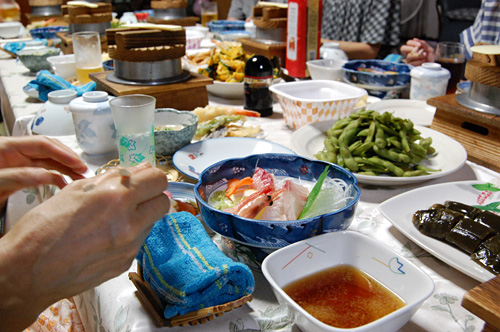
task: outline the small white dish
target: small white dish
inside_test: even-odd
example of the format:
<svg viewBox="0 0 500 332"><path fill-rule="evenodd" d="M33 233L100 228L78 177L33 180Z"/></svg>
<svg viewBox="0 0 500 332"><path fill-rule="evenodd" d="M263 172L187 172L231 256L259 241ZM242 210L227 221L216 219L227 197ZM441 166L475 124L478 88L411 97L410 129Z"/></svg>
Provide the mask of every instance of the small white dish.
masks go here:
<svg viewBox="0 0 500 332"><path fill-rule="evenodd" d="M340 231L320 235L287 246L272 253L264 259L262 266L263 274L271 285L280 304L288 306L295 314L298 327L303 331L331 332L344 331L360 332L377 331L390 332L398 330L407 323L422 304L434 292L434 284L431 278L407 259L366 235L352 231ZM334 327L321 322L310 314L288 296L282 288L290 283L325 269L340 265L351 265L364 272L396 294L405 302L405 306L373 322L354 328L347 329Z"/></svg>
<svg viewBox="0 0 500 332"><path fill-rule="evenodd" d="M236 83L222 82L214 80L213 83L206 86L209 93L215 96L223 98L232 99L244 99L244 82Z"/></svg>
<svg viewBox="0 0 500 332"><path fill-rule="evenodd" d="M428 175L409 177L397 177L385 175L374 176L355 174L360 184L366 184L386 186L395 185L403 185L421 182L445 176L454 172L461 168L465 163L467 159L467 153L464 147L457 141L439 132L423 126L415 126L416 129L420 131L423 137L432 137L432 146L436 149L436 153L426 160L421 164L432 169L440 169L440 171L433 172ZM307 125L299 129L292 134L290 144L296 154L313 159L317 159L314 155L323 149L326 130L331 128L335 121L326 121Z"/></svg>
<svg viewBox="0 0 500 332"><path fill-rule="evenodd" d="M252 138L229 137L217 138L201 141L187 145L174 153L172 160L173 164L181 173L190 178L197 180L202 172L209 166L220 161L227 159L245 157L255 154L270 153L276 153L295 154L293 151L281 145L269 141Z"/></svg>
<svg viewBox="0 0 500 332"><path fill-rule="evenodd" d="M15 38L20 37L23 32L26 31L24 27L21 22L4 22L0 23L0 37L6 39Z"/></svg>
<svg viewBox="0 0 500 332"><path fill-rule="evenodd" d="M342 81L343 75L343 71L342 67L348 60L334 59L320 59L318 60L310 60L306 62L307 67L313 80L329 80Z"/></svg>
<svg viewBox="0 0 500 332"><path fill-rule="evenodd" d="M382 100L373 103L367 106L367 109L376 111L380 113L389 112L393 114L394 116L405 119L409 119L416 125L429 127L432 123L436 108L427 104L426 101L405 99L389 99L387 100Z"/></svg>
<svg viewBox="0 0 500 332"><path fill-rule="evenodd" d="M68 79L76 76L76 67L74 54L68 54L64 55L51 56L46 59L50 64L54 73L64 79Z"/></svg>
<svg viewBox="0 0 500 332"><path fill-rule="evenodd" d="M419 210L426 210L432 205L438 203L443 203L447 200L454 201L469 205L478 205L478 200L483 202L480 205L483 205L500 202L500 191L488 191L479 186L483 186L487 183L476 180L472 181L462 181L432 185L419 188L409 191L391 198L383 202L378 208L381 213L391 222L393 226L411 240L437 258L456 269L480 282L485 282L496 276L471 260L469 255L444 242L425 235L419 232L412 222L412 217L415 212ZM492 187L498 189L500 182L495 185L491 184Z"/></svg>

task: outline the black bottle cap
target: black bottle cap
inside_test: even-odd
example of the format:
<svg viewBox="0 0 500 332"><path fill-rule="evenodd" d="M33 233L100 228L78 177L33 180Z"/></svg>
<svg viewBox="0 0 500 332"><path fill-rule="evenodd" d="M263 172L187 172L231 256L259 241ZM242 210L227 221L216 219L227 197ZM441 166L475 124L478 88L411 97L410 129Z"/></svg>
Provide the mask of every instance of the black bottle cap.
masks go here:
<svg viewBox="0 0 500 332"><path fill-rule="evenodd" d="M250 77L273 77L273 65L271 61L267 57L260 55L256 55L247 60L245 67L245 76Z"/></svg>

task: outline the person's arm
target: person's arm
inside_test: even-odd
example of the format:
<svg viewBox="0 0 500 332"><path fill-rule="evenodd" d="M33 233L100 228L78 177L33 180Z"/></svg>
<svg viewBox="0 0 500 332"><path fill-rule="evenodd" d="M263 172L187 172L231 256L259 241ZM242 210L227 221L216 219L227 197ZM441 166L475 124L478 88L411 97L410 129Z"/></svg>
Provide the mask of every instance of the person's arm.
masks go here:
<svg viewBox="0 0 500 332"><path fill-rule="evenodd" d="M131 175L122 175L117 168L95 177L72 182L54 196L31 210L18 221L15 226L0 239L0 319L2 332L20 331L30 325L43 310L60 299L70 297L96 286L128 269L155 222L165 215L169 209L169 198L162 192L167 189L168 183L164 172L147 164L127 169Z"/></svg>
<svg viewBox="0 0 500 332"><path fill-rule="evenodd" d="M376 58L381 46L380 44L371 44L359 42L339 41L326 39L322 38L321 41L323 43L330 42L334 42L339 43L340 48L346 53L349 59L372 59Z"/></svg>
<svg viewBox="0 0 500 332"><path fill-rule="evenodd" d="M244 0L232 0L231 3L228 13L227 18L227 20L242 20L246 18L244 12L243 7L244 9Z"/></svg>

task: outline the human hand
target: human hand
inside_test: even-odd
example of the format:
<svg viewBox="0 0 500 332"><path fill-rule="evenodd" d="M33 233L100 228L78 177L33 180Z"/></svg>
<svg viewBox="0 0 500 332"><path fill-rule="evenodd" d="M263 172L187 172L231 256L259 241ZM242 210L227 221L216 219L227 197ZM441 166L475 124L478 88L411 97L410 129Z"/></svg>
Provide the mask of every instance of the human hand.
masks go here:
<svg viewBox="0 0 500 332"><path fill-rule="evenodd" d="M163 192L169 186L165 173L147 163L125 170L130 172L130 176L121 176L119 169L114 169L95 177L72 182L54 196L28 212L15 225L0 241L0 298L5 299L5 303L14 303L14 307L0 308L0 322L12 316L16 319L11 324L18 323L21 313L25 316L24 321L27 326L44 309L61 298L69 297L96 286L128 269L155 222L165 215L169 208L169 199ZM1 280L7 280L11 287L5 287ZM9 302L13 298L18 301Z"/></svg>
<svg viewBox="0 0 500 332"><path fill-rule="evenodd" d="M434 62L435 52L433 48L423 40L415 38L408 40L405 45L401 46L400 51L402 55L406 58L405 63L409 65L418 66L426 62Z"/></svg>
<svg viewBox="0 0 500 332"><path fill-rule="evenodd" d="M0 206L3 206L9 196L18 191L27 188L36 187L42 185L55 185L62 189L66 184L66 183L61 174L54 171L36 167L15 167L11 168L0 169Z"/></svg>
<svg viewBox="0 0 500 332"><path fill-rule="evenodd" d="M87 167L77 154L60 142L60 141L43 136L24 136L22 137L0 137L0 168L21 167L40 167L49 170L54 170L70 176L74 180L83 178L82 174L87 170Z"/></svg>

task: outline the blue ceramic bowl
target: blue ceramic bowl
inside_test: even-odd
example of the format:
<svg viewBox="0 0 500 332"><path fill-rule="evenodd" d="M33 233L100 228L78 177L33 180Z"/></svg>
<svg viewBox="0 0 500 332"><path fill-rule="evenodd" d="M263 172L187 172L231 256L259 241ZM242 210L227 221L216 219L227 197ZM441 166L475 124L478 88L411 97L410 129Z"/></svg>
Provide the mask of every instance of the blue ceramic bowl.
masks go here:
<svg viewBox="0 0 500 332"><path fill-rule="evenodd" d="M113 71L114 69L114 62L111 58L111 60L107 60L103 62L103 69L106 71Z"/></svg>
<svg viewBox="0 0 500 332"><path fill-rule="evenodd" d="M410 75L411 67L405 64L379 60L352 60L343 65L344 73L344 79L348 82L356 84L360 84L370 86L383 86L387 87L394 86L406 86L410 81Z"/></svg>
<svg viewBox="0 0 500 332"><path fill-rule="evenodd" d="M254 253L257 261L261 262L269 252L295 242L327 232L345 230L352 222L360 195L356 177L349 171L337 165L318 160L314 160L295 155L269 153L248 156L243 158L229 159L213 164L203 171L195 188L195 196L204 222L215 232L236 244L244 244L257 249ZM353 199L343 208L334 212L311 218L292 221L272 221L249 219L218 210L210 205L206 200L214 192L224 189L229 179L236 178L242 178L253 175L256 165L277 177L291 177L307 181L315 182L328 164L330 167L328 178L339 178L351 185Z"/></svg>
<svg viewBox="0 0 500 332"><path fill-rule="evenodd" d="M48 27L43 27L31 29L29 32L33 39L38 38L53 39L58 38L56 33L62 32L66 32L70 29L66 26L50 26Z"/></svg>
<svg viewBox="0 0 500 332"><path fill-rule="evenodd" d="M214 20L207 23L207 27L209 28L210 32L217 32L226 31L245 30L245 22L241 21L223 20Z"/></svg>
<svg viewBox="0 0 500 332"><path fill-rule="evenodd" d="M155 110L154 128L155 126L154 134L156 154L166 156L172 156L176 151L190 143L196 133L198 122L198 116L194 113L190 111L181 111L169 108L160 108ZM177 125L182 126L182 129L176 130L170 130L160 129L166 125Z"/></svg>

